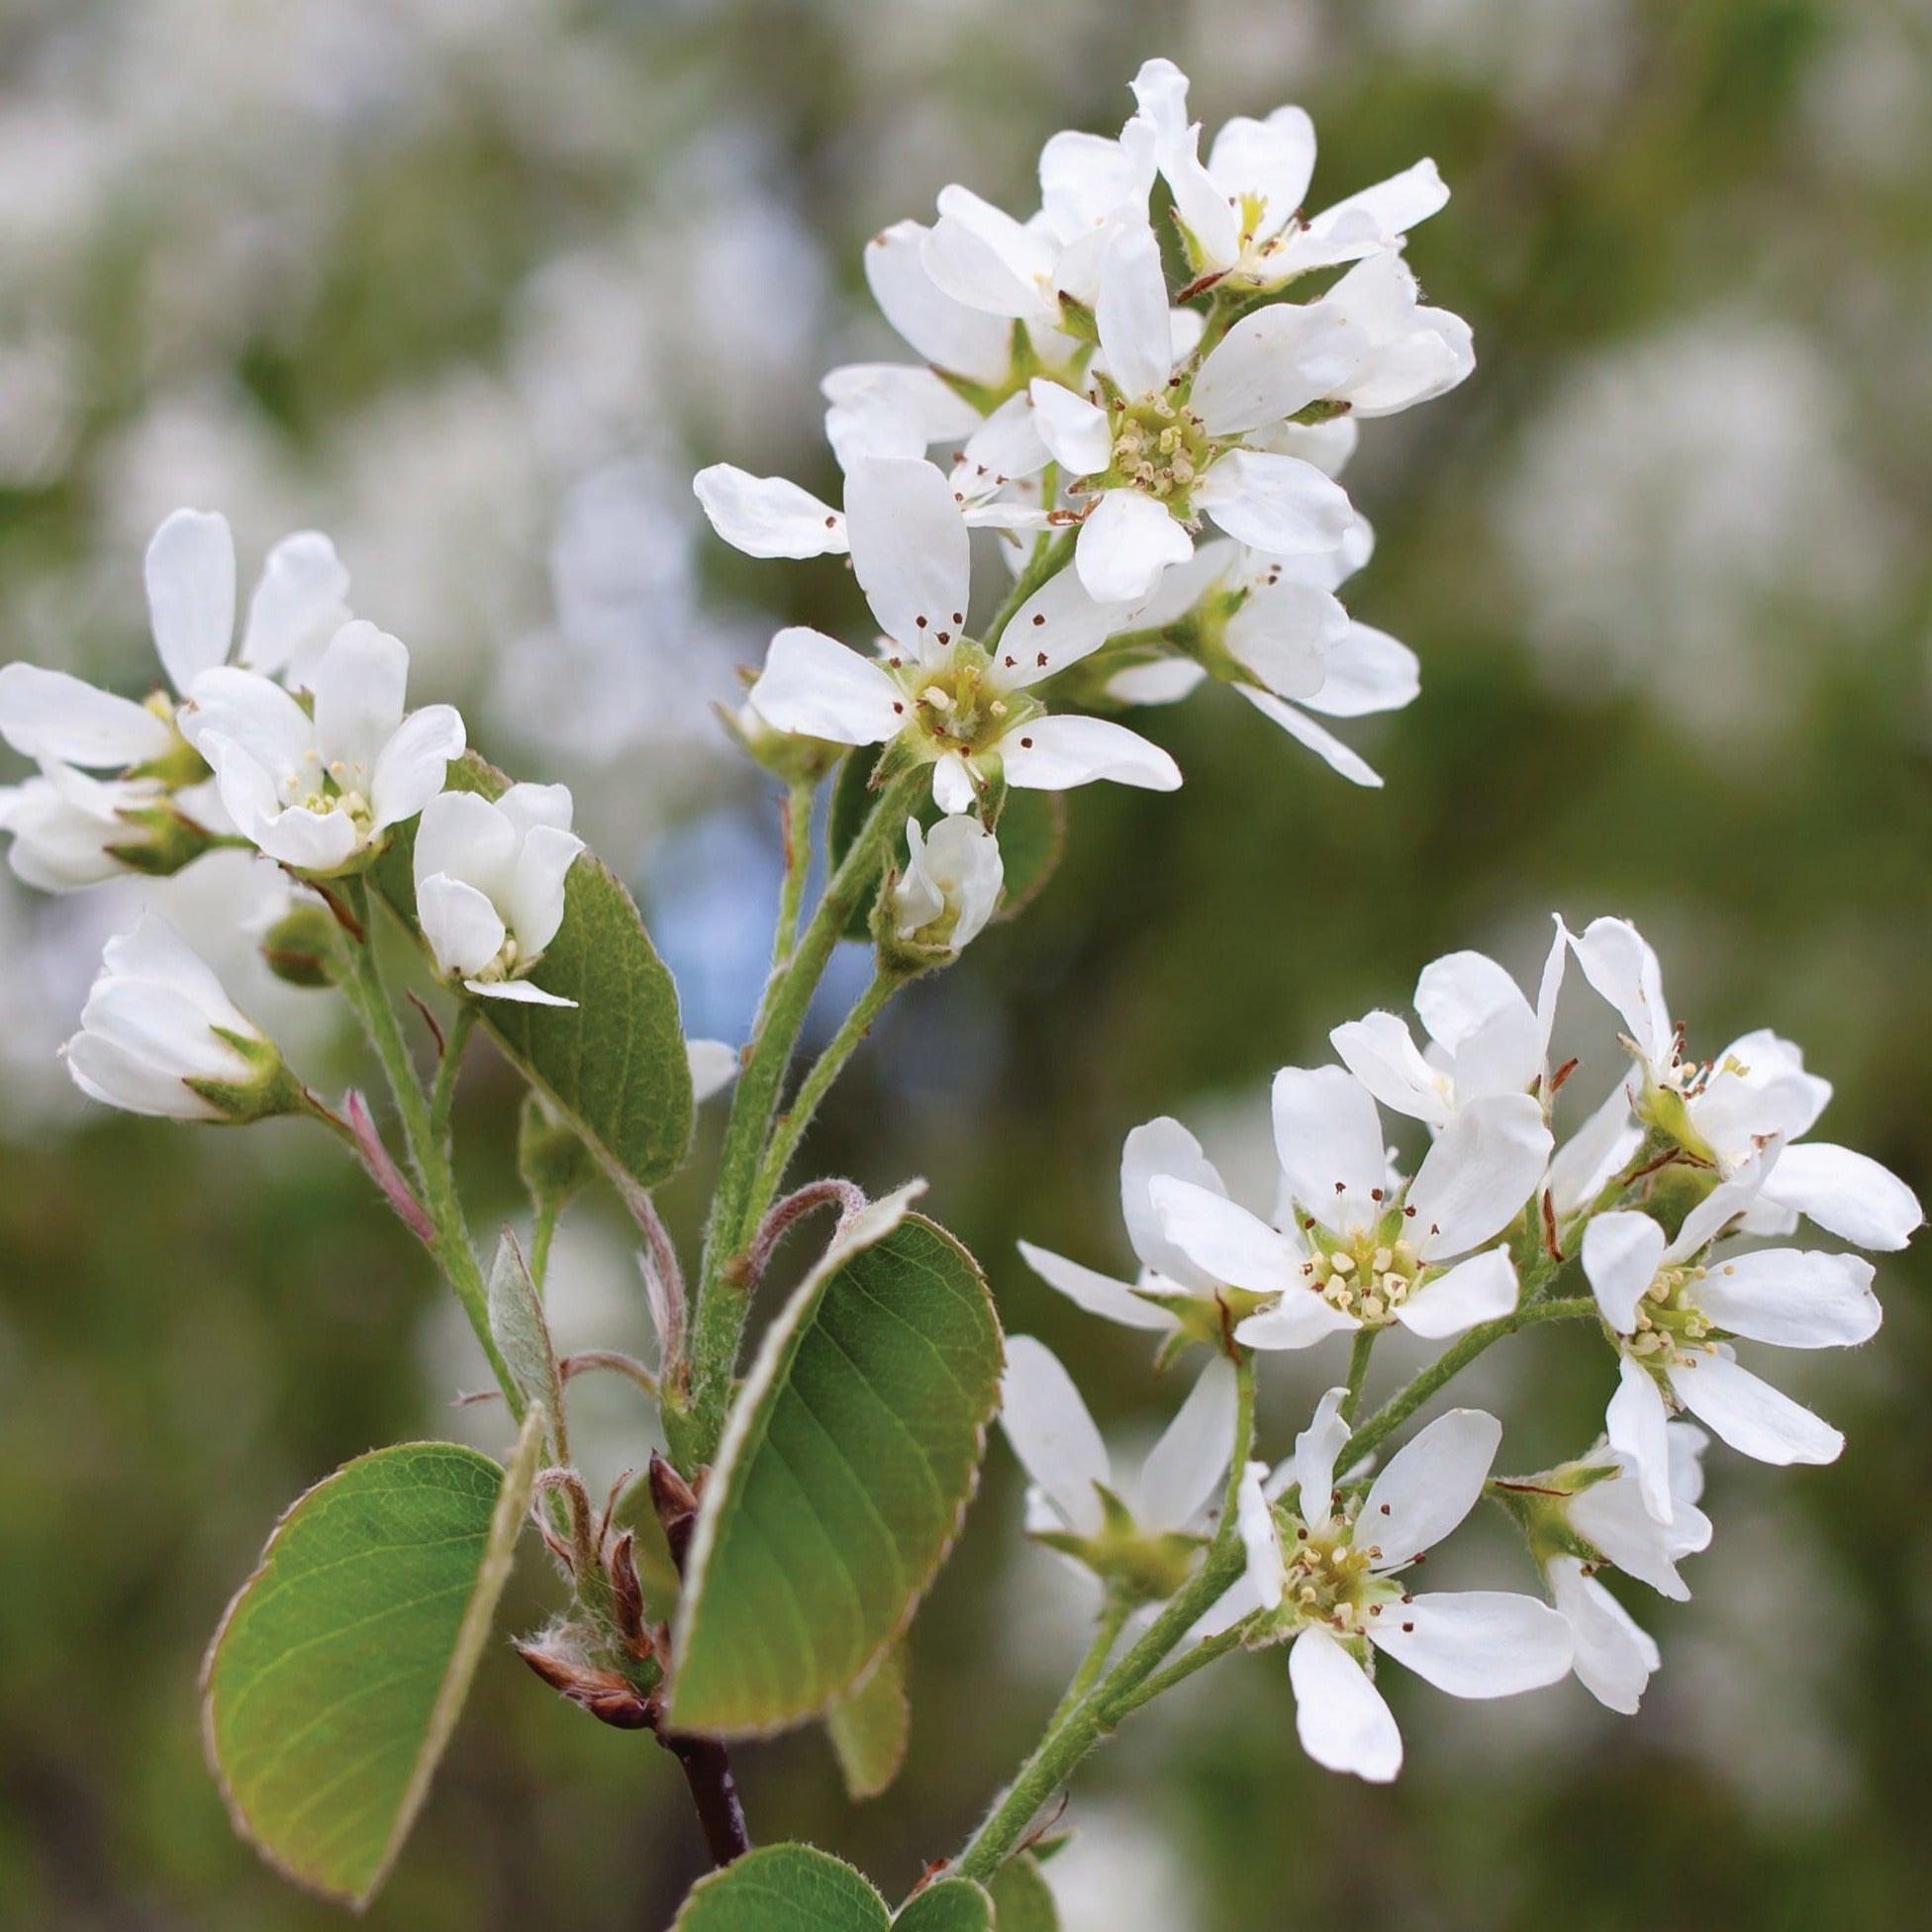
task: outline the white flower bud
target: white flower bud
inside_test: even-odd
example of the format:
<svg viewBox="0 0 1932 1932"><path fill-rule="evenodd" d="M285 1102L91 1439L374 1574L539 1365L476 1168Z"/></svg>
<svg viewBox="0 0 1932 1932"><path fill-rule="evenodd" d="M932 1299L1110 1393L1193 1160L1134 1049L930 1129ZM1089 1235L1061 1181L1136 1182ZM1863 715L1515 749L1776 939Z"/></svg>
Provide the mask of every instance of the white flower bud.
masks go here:
<svg viewBox="0 0 1932 1932"><path fill-rule="evenodd" d="M185 1119L244 1121L298 1110L304 1098L275 1045L230 1002L216 974L166 922L150 913L130 932L107 942L103 965L83 1010L81 1030L66 1044L65 1057L74 1081L90 1097L131 1111Z"/></svg>
<svg viewBox="0 0 1932 1932"><path fill-rule="evenodd" d="M893 888L894 930L902 941L927 949L957 953L985 927L997 907L1004 882L1004 867L996 836L969 816L944 818L927 836L915 819L908 822L909 859L906 871Z"/></svg>

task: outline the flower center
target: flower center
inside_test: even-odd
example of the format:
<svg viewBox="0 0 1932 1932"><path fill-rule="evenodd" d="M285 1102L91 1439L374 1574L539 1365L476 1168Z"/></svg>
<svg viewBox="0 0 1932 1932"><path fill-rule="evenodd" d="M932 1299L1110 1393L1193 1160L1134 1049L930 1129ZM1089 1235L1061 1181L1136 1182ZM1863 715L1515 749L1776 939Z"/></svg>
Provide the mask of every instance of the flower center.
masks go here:
<svg viewBox="0 0 1932 1932"><path fill-rule="evenodd" d="M303 753L302 767L289 775L284 787L287 805L321 815L339 813L349 817L363 835L368 832L373 815L373 807L361 788L363 773L360 765L352 768L338 760L324 768L318 751L312 748Z"/></svg>
<svg viewBox="0 0 1932 1932"><path fill-rule="evenodd" d="M1424 1267L1405 1234L1390 1227L1386 1215L1382 1224L1333 1240L1317 1226L1304 1230L1317 1245L1303 1266L1303 1273L1311 1288L1333 1306L1371 1327L1389 1322L1413 1292Z"/></svg>
<svg viewBox="0 0 1932 1932"><path fill-rule="evenodd" d="M1172 401L1163 393L1153 393L1133 402L1117 398L1112 405L1112 447L1110 477L1116 484L1138 488L1186 516L1189 490L1220 451L1207 434L1202 420L1186 404Z"/></svg>
<svg viewBox="0 0 1932 1932"><path fill-rule="evenodd" d="M1372 1566L1383 1554L1375 1544L1356 1545L1354 1519L1346 1514L1317 1528L1294 1519L1284 1545L1285 1566L1284 1604L1301 1624L1321 1624L1341 1635L1364 1636L1385 1605L1401 1599L1401 1585L1376 1574Z"/></svg>
<svg viewBox="0 0 1932 1932"><path fill-rule="evenodd" d="M963 637L951 641L948 659L936 665L897 656L887 659L888 667L906 694L901 710L906 729L919 741L923 756L932 761L955 753L967 757L993 749L1013 726L1038 714L1040 706L1022 692L1007 687L995 674L994 662L978 641Z"/></svg>
<svg viewBox="0 0 1932 1932"><path fill-rule="evenodd" d="M1635 1330L1626 1345L1631 1355L1650 1368L1686 1364L1694 1353L1708 1352L1711 1346L1707 1339L1715 1325L1693 1301L1692 1285L1706 1273L1701 1267L1673 1267L1660 1270L1638 1304Z"/></svg>

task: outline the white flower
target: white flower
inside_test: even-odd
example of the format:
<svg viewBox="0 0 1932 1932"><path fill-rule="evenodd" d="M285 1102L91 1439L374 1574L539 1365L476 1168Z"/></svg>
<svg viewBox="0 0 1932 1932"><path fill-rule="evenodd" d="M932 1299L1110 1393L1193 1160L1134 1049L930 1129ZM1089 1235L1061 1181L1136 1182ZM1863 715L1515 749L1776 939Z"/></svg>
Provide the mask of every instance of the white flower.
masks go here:
<svg viewBox="0 0 1932 1932"><path fill-rule="evenodd" d="M936 370L988 387L1001 387L1008 381L1012 365L1014 330L1012 319L960 301L936 283L923 261L930 229L909 219L893 225L869 242L863 253L867 282L882 313L902 338Z"/></svg>
<svg viewBox="0 0 1932 1932"><path fill-rule="evenodd" d="M1295 1511L1274 1507L1264 1487L1265 1465L1250 1463L1240 1484L1238 1523L1247 1552L1246 1587L1263 1611L1258 1633L1289 1642L1298 1733L1307 1755L1326 1768L1386 1784L1401 1768L1403 1746L1394 1718L1372 1679L1378 1655L1392 1658L1449 1694L1467 1698L1501 1697L1557 1682L1572 1666L1572 1638L1564 1617L1529 1596L1493 1591L1409 1595L1397 1578L1464 1519L1481 1495L1500 1436L1500 1423L1482 1411L1456 1408L1431 1423L1394 1456L1357 1506L1334 1489L1334 1467L1351 1431L1339 1412L1345 1390L1325 1394L1307 1430L1299 1437L1291 1473L1300 1491Z"/></svg>
<svg viewBox="0 0 1932 1932"><path fill-rule="evenodd" d="M1130 1243L1142 1269L1131 1286L1022 1240L1017 1245L1022 1258L1046 1283L1088 1312L1128 1327L1170 1335L1183 1332L1190 1300L1210 1310L1221 1284L1167 1237L1153 1204L1152 1187L1162 1176L1185 1180L1217 1194L1226 1193L1219 1174L1206 1157L1197 1139L1179 1121L1164 1115L1131 1130L1123 1146L1120 1175L1121 1211Z"/></svg>
<svg viewBox="0 0 1932 1932"><path fill-rule="evenodd" d="M229 1000L214 972L162 918L149 914L130 932L108 941L102 967L82 1012L81 1029L64 1047L68 1069L81 1090L96 1100L136 1112L195 1120L245 1120L291 1110L301 1098L275 1047Z"/></svg>
<svg viewBox="0 0 1932 1932"><path fill-rule="evenodd" d="M447 763L464 750L464 724L454 709L442 704L405 715L409 654L401 642L363 620L339 628L315 669L313 715L277 682L239 667L219 667L197 678L193 704L181 721L190 740L214 770L222 801L241 833L269 856L299 871L324 874L340 871L380 845L387 828L417 815L442 788Z"/></svg>
<svg viewBox="0 0 1932 1932"><path fill-rule="evenodd" d="M165 874L202 852L225 821L209 786L173 793L162 781L151 779L100 779L52 760L43 760L41 775L0 791L0 830L11 834L10 867L25 883L47 892L74 891L132 870Z"/></svg>
<svg viewBox="0 0 1932 1932"><path fill-rule="evenodd" d="M1398 253L1383 248L1361 260L1312 307L1334 311L1362 338L1355 366L1319 400L1346 407L1353 419L1389 416L1441 395L1464 381L1474 370L1475 358L1470 325L1450 311L1421 305L1416 277Z"/></svg>
<svg viewBox="0 0 1932 1932"><path fill-rule="evenodd" d="M1769 1149L1764 1160L1717 1187L1688 1214L1674 1240L1646 1213L1618 1209L1597 1215L1585 1226L1581 1259L1603 1319L1618 1340L1620 1381L1605 1417L1609 1443L1637 1472L1645 1504L1657 1522L1671 1523L1675 1513L1666 1423L1673 1410L1687 1407L1732 1448L1775 1465L1831 1462L1844 1446L1840 1433L1741 1366L1719 1335L1804 1349L1857 1345L1876 1333L1882 1318L1869 1262L1852 1255L1781 1249L1719 1255L1703 1252L1750 1205L1767 1172L1776 1173L1777 1154Z"/></svg>
<svg viewBox="0 0 1932 1932"><path fill-rule="evenodd" d="M1091 498L1076 546L1076 562L1089 593L1102 602L1131 603L1150 596L1166 568L1189 558L1203 512L1228 534L1269 556L1290 557L1333 551L1354 522L1347 496L1312 462L1242 443L1249 433L1272 427L1343 384L1360 359L1363 339L1339 312L1316 305L1276 305L1241 318L1194 370L1185 358L1179 375L1158 242L1144 221L1112 231L1103 263L1096 319L1106 370L1087 395L1040 376L1029 385L1039 436L1070 480L1067 494Z"/></svg>
<svg viewBox="0 0 1932 1932"><path fill-rule="evenodd" d="M1440 209L1449 198L1433 162L1426 159L1305 221L1301 213L1315 161L1315 135L1307 115L1298 107L1280 107L1263 122L1240 116L1222 126L1205 166L1199 158L1200 125L1187 122L1187 77L1168 59L1152 59L1143 65L1132 84L1141 116L1153 130L1160 172L1168 181L1200 288L1231 276L1253 288L1273 288L1311 268L1347 262L1397 246L1407 230Z"/></svg>
<svg viewBox="0 0 1932 1932"><path fill-rule="evenodd" d="M1560 925L1544 965L1534 1008L1503 967L1474 950L1445 955L1422 969L1413 1002L1430 1043L1425 1053L1417 1048L1405 1020L1381 1011L1331 1029L1330 1039L1340 1059L1381 1104L1440 1130L1466 1104L1486 1096L1537 1092L1548 1079L1547 1053L1568 948L1568 935Z"/></svg>
<svg viewBox="0 0 1932 1932"><path fill-rule="evenodd" d="M566 786L517 783L494 802L470 792L441 791L424 808L415 845L414 868L419 922L439 971L477 996L569 1008L577 1003L540 989L526 977L554 937L564 917L566 876L585 843L571 831L572 799Z"/></svg>
<svg viewBox="0 0 1932 1932"><path fill-rule="evenodd" d="M927 836L916 819L908 821L909 865L892 889L895 930L901 941L956 955L984 928L997 908L1004 883L1004 866L997 837L971 817L944 818Z"/></svg>
<svg viewBox="0 0 1932 1932"><path fill-rule="evenodd" d="M1387 633L1353 620L1333 594L1336 586L1366 559L1372 538L1359 516L1336 552L1292 559L1267 558L1224 537L1200 545L1191 559L1168 570L1150 603L1130 619L1123 647L1131 658L1149 635L1174 628L1189 634L1188 655L1162 655L1129 664L1109 678L1108 694L1122 703L1158 704L1180 701L1211 672L1350 782L1378 788L1383 782L1372 766L1307 714L1352 718L1399 709L1412 702L1420 687L1415 653Z"/></svg>
<svg viewBox="0 0 1932 1932"><path fill-rule="evenodd" d="M1627 920L1605 918L1594 920L1572 942L1585 977L1623 1017L1627 1045L1639 1064L1632 1100L1641 1116L1714 1161L1723 1175L1736 1173L1774 1136L1784 1143L1774 1171L1766 1177L1751 1222L1752 1231L1788 1232L1797 1213L1860 1247L1883 1250L1901 1249L1924 1218L1918 1201L1906 1184L1879 1163L1842 1146L1802 1140L1831 1097L1831 1084L1804 1071L1801 1049L1766 1029L1734 1040L1713 1062L1686 1061L1682 1029L1671 1020L1656 953Z"/></svg>
<svg viewBox="0 0 1932 1932"><path fill-rule="evenodd" d="M18 662L0 669L0 736L31 758L92 768L137 768L166 759L178 747L173 726L174 704L163 696L144 705L97 689L67 674ZM171 514L157 530L146 551L145 572L152 634L167 679L177 697L187 698L199 675L227 661L233 644L237 593L235 548L229 527L222 515L182 509ZM251 599L237 661L263 674L287 673L292 683L305 678L317 652L349 617L344 601L349 582L327 536L305 531L285 538L270 551Z"/></svg>
<svg viewBox="0 0 1932 1932"><path fill-rule="evenodd" d="M1282 1070L1273 1087L1275 1134L1293 1231L1285 1233L1206 1186L1175 1178L1155 1179L1149 1192L1166 1236L1200 1268L1252 1297L1272 1298L1272 1305L1241 1320L1235 1338L1256 1348L1302 1349L1335 1332L1398 1322L1424 1339L1444 1339L1514 1309L1519 1288L1506 1247L1486 1247L1512 1222L1541 1186L1552 1142L1538 1103L1522 1093L1486 1095L1457 1110L1405 1186L1390 1174L1374 1097L1351 1072L1332 1068Z"/></svg>
<svg viewBox="0 0 1932 1932"><path fill-rule="evenodd" d="M1210 1361L1131 1481L1117 1477L1098 1427L1065 1368L1049 1349L1029 1335L1009 1336L1000 1421L1029 1480L1027 1531L1138 1597L1158 1597L1180 1586L1234 1449L1235 1374L1224 1356Z"/></svg>
<svg viewBox="0 0 1932 1932"><path fill-rule="evenodd" d="M912 760L933 765L933 798L947 814L967 811L998 769L1016 788L1057 790L1105 778L1156 790L1178 788L1181 776L1167 753L1111 720L1047 715L1029 688L1096 650L1122 614L1092 602L1070 571L1060 571L1027 599L991 650L966 633L970 545L965 522L943 475L928 462L878 458L859 461L845 480L846 515L853 566L883 634L881 657L866 657L821 632L798 626L778 632L748 702L776 728L851 745L895 742Z"/></svg>

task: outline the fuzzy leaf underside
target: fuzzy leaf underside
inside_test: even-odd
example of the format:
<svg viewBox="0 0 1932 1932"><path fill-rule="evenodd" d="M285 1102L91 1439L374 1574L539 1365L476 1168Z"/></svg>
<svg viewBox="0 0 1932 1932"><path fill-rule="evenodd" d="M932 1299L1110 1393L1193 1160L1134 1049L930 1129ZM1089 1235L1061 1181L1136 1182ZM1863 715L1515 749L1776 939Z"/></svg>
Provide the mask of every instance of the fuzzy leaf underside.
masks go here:
<svg viewBox="0 0 1932 1932"><path fill-rule="evenodd" d="M530 977L542 989L578 1003L567 1009L469 996L488 1031L514 1063L551 1102L611 1171L646 1188L665 1180L682 1165L692 1136L694 1106L676 989L622 882L589 851L579 855L567 878L563 923ZM399 828L370 876L377 891L420 943L413 876L415 821ZM510 787L508 777L472 753L450 764L446 786L495 799Z"/></svg>
<svg viewBox="0 0 1932 1932"><path fill-rule="evenodd" d="M447 1443L403 1444L357 1458L306 1494L277 1524L255 1573L233 1600L211 1647L203 1674L203 1728L209 1756L239 1831L284 1874L317 1892L360 1908L379 1890L428 1793L430 1780L454 1728L509 1571L542 1448L545 1413L532 1404L507 1471L474 1449Z"/></svg>
<svg viewBox="0 0 1932 1932"><path fill-rule="evenodd" d="M874 1667L909 1621L950 1546L974 1487L1004 1361L999 1323L983 1277L969 1253L931 1221L909 1215L863 1246L833 1249L803 1282L767 1332L735 1406L702 1503L675 1639L671 1718L680 1728L729 1736L771 1733L824 1713Z"/></svg>

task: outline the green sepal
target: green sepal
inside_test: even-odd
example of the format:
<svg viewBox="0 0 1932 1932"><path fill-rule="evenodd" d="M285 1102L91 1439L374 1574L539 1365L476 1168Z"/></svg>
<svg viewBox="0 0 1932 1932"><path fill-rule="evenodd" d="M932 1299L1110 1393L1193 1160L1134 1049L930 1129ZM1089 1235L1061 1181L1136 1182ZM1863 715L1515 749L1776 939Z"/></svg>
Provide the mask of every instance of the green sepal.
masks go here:
<svg viewBox="0 0 1932 1932"><path fill-rule="evenodd" d="M162 803L145 807L116 809L115 817L138 834L103 845L107 854L132 870L150 877L170 877L222 842L170 804Z"/></svg>
<svg viewBox="0 0 1932 1932"><path fill-rule="evenodd" d="M274 975L286 983L307 990L323 990L336 984L339 929L334 917L325 908L311 904L297 904L264 934L260 948L265 963Z"/></svg>
<svg viewBox="0 0 1932 1932"><path fill-rule="evenodd" d="M597 1160L583 1139L537 1090L528 1091L520 1113L518 1147L518 1172L537 1211L556 1213L597 1177Z"/></svg>
<svg viewBox="0 0 1932 1932"><path fill-rule="evenodd" d="M1186 1583L1206 1538L1177 1531L1151 1533L1143 1530L1118 1497L1105 1485L1095 1484L1103 1508L1103 1526L1098 1534L1086 1538L1072 1531L1029 1531L1030 1539L1076 1560L1104 1581L1117 1597L1134 1604L1166 1600Z"/></svg>
<svg viewBox="0 0 1932 1932"><path fill-rule="evenodd" d="M210 1029L254 1070L252 1078L239 1081L187 1078L183 1084L221 1112L223 1124L246 1124L257 1120L308 1111L309 1101L305 1090L291 1072L274 1043L260 1036L214 1025Z"/></svg>

